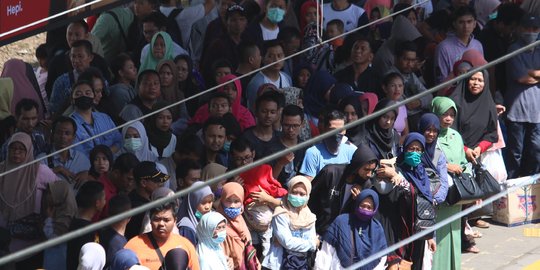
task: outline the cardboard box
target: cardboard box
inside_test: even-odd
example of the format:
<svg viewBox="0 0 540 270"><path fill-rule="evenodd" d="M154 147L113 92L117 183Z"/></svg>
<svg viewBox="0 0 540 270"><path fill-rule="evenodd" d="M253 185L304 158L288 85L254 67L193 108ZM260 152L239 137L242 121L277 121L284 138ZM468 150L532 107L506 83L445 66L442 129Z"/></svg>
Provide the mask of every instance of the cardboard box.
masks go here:
<svg viewBox="0 0 540 270"><path fill-rule="evenodd" d="M540 222L540 209L538 206L537 202L540 198L540 183L533 183L535 184L530 184L519 188L515 191L509 193L493 203L494 208L493 221L509 226L515 226L530 223ZM509 179L508 186L515 186L518 181L511 182ZM523 179L512 179L515 180L520 180L522 184Z"/></svg>

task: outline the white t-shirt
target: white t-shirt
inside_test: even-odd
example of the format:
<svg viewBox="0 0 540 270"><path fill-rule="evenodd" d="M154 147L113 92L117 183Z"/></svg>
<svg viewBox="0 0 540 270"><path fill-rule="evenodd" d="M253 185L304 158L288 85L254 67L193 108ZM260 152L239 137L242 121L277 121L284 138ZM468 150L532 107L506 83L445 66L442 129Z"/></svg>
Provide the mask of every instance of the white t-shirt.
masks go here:
<svg viewBox="0 0 540 270"><path fill-rule="evenodd" d="M267 41L268 40L272 40L277 39L277 38L279 31L279 27L274 30L271 30L266 28L261 24L259 24L261 28L262 32L263 40Z"/></svg>
<svg viewBox="0 0 540 270"><path fill-rule="evenodd" d="M330 21L337 19L341 20L344 24L344 31L347 32L354 29L358 27L358 22L361 16L365 13L364 9L353 4L351 4L347 9L339 11L334 9L331 2L323 5L323 25L325 30L327 25Z"/></svg>

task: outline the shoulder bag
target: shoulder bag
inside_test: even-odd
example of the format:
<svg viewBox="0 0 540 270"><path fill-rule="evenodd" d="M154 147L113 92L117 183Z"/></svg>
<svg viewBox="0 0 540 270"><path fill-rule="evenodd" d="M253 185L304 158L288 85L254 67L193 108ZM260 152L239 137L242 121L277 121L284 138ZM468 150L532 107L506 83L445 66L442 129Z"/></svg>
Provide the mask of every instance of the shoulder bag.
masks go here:
<svg viewBox="0 0 540 270"><path fill-rule="evenodd" d="M483 193L484 193L483 198L487 198L493 196L501 191L501 187L499 183L491 174L482 164L478 158L477 163L474 167L475 175L475 179Z"/></svg>
<svg viewBox="0 0 540 270"><path fill-rule="evenodd" d="M447 196L446 201L449 205L462 204L467 204L475 201L484 197L484 193L474 178L468 173L454 174L448 174L453 178L454 185L449 188Z"/></svg>

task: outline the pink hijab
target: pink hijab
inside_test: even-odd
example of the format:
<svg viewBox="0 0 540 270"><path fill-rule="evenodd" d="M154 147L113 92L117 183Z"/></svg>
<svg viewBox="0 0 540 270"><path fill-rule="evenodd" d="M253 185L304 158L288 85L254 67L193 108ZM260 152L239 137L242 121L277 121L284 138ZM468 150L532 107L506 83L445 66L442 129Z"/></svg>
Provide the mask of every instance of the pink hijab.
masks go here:
<svg viewBox="0 0 540 270"><path fill-rule="evenodd" d="M16 104L21 100L25 98L31 99L37 102L39 107L38 110L39 119L44 119L44 113L46 109L44 105L43 98L40 93L39 89L34 86L37 86L37 81L33 72L27 72L27 64L23 61L19 59L11 59L4 63L3 70L1 76L3 78L11 78L13 82L14 89L13 93L13 97L11 105L11 111L12 115L16 115L15 110ZM34 76L33 79L35 81L35 85L31 82L32 78L28 76Z"/></svg>

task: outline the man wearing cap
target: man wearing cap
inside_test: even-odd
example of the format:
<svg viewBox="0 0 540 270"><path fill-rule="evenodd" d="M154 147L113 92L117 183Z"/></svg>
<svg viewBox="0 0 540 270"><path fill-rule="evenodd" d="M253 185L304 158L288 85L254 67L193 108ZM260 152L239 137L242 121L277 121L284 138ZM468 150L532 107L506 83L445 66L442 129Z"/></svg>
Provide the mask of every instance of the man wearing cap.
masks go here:
<svg viewBox="0 0 540 270"><path fill-rule="evenodd" d="M133 176L136 186L134 190L129 193L129 197L133 208L138 207L151 201L151 196L154 190L163 186L165 182L169 179L169 175L162 172L157 168L155 162L143 161L138 164L133 170ZM127 239L128 239L139 234L142 224L144 216L143 212L132 217L126 228L125 234Z"/></svg>
<svg viewBox="0 0 540 270"><path fill-rule="evenodd" d="M507 74L507 88L505 98L505 104L508 109L507 118L508 141L507 142L508 150L507 165L508 178L514 178L525 175L535 174L540 172L540 115L537 110L540 106L540 47L533 48L515 56L506 62ZM540 30L540 17L528 14L523 17L520 24L519 33L519 40L512 44L509 49L509 53L537 41ZM525 157L528 162L522 163Z"/></svg>
<svg viewBox="0 0 540 270"><path fill-rule="evenodd" d="M234 69L236 69L238 65L239 54L237 48L242 40L242 34L246 28L248 22L246 13L243 7L239 5L232 5L227 10L225 17L225 27L226 31L216 39L212 41L204 51L201 61L201 68L210 67L216 59L223 58L227 60L232 64Z"/></svg>

